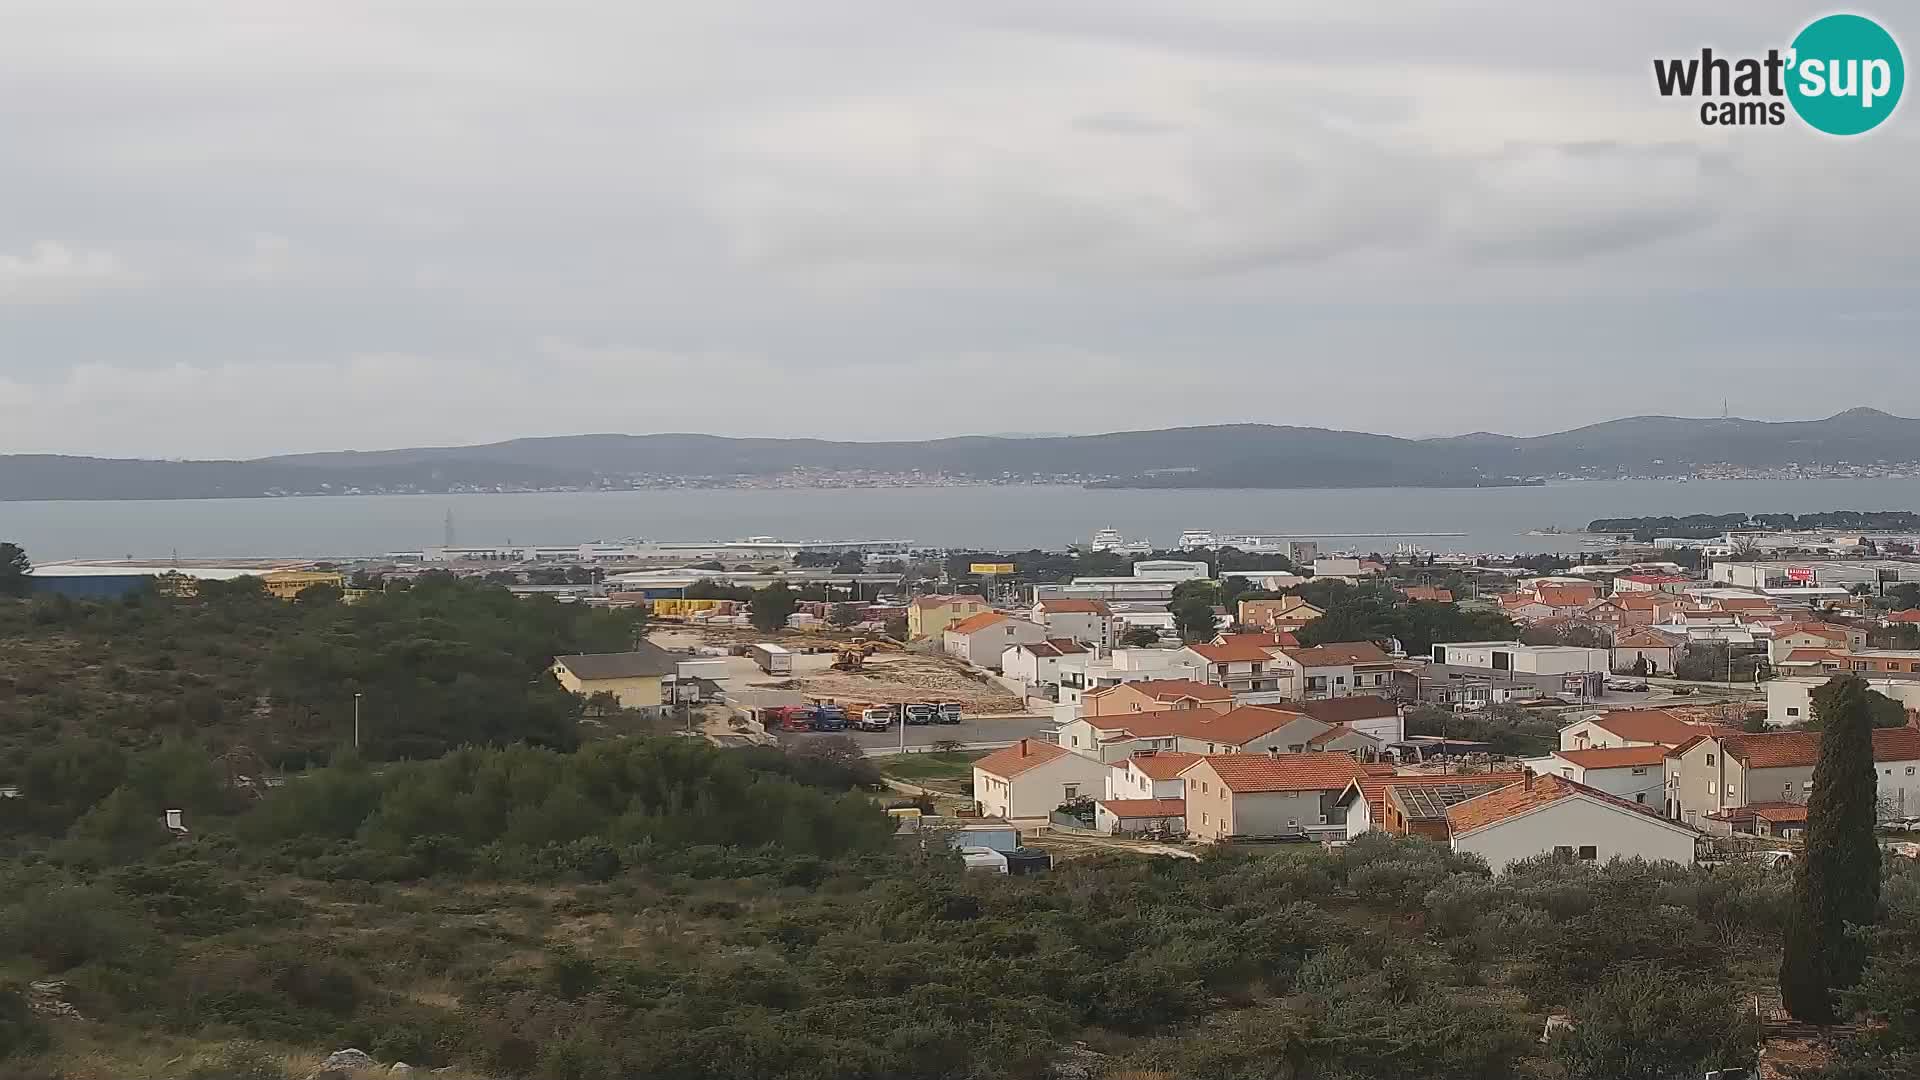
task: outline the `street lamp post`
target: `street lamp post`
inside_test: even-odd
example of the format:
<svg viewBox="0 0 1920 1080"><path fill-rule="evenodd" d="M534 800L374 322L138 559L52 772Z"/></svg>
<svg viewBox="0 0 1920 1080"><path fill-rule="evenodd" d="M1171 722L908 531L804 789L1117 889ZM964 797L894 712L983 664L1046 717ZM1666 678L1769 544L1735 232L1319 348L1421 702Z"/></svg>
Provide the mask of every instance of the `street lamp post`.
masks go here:
<svg viewBox="0 0 1920 1080"><path fill-rule="evenodd" d="M362 692L354 692L354 748L358 751L361 744L361 706Z"/></svg>

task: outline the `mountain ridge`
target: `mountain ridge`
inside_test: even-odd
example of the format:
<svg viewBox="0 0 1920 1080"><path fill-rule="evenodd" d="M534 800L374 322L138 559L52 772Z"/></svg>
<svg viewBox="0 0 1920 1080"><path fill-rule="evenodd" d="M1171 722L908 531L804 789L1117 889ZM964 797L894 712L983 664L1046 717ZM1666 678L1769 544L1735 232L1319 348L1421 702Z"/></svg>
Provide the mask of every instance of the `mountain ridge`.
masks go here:
<svg viewBox="0 0 1920 1080"><path fill-rule="evenodd" d="M1748 468L1920 461L1920 421L1862 406L1816 420L1777 421L1649 415L1619 418L1532 437L1483 432L1421 439L1284 424L1236 423L1074 435L1020 436L965 435L928 440L851 441L717 436L690 432L533 436L479 444L312 452L247 459L161 460L35 454L0 455L0 501L38 499L221 498L284 494L632 487L773 477L794 472L927 475L986 482L1068 481L1115 488L1459 487L1508 486L1544 476L1674 475L1712 463Z"/></svg>

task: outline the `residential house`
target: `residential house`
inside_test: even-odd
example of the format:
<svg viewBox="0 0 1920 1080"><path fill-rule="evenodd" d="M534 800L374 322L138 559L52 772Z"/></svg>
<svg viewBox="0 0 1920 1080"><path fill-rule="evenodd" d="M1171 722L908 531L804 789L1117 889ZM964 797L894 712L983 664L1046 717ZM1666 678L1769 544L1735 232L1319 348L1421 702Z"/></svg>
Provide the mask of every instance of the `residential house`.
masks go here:
<svg viewBox="0 0 1920 1080"><path fill-rule="evenodd" d="M1245 634L1224 639L1225 643L1194 643L1181 650L1191 661L1201 666L1202 681L1225 688L1238 697L1253 694L1270 694L1270 700L1280 700L1283 693L1276 673L1275 653L1282 648L1263 635Z"/></svg>
<svg viewBox="0 0 1920 1080"><path fill-rule="evenodd" d="M658 713L667 702L662 682L677 672L677 657L646 641L638 641L633 651L615 653L564 655L554 657L550 670L562 688L585 699L604 693L613 695L622 708Z"/></svg>
<svg viewBox="0 0 1920 1080"><path fill-rule="evenodd" d="M973 763L973 793L983 815L1010 819L1044 817L1063 803L1103 794L1110 767L1097 759L1062 748L1058 744L1024 738L1014 745L995 751Z"/></svg>
<svg viewBox="0 0 1920 1080"><path fill-rule="evenodd" d="M1086 692L1132 682L1178 680L1198 681L1200 666L1180 650L1147 648L1143 649L1118 648L1103 657L1094 652L1061 658L1058 666L1060 691L1059 702L1068 705L1078 704Z"/></svg>
<svg viewBox="0 0 1920 1080"><path fill-rule="evenodd" d="M1664 763L1670 748L1659 745L1558 750L1543 760L1537 769L1540 773L1558 775L1641 805L1663 809L1666 785Z"/></svg>
<svg viewBox="0 0 1920 1080"><path fill-rule="evenodd" d="M1671 749L1666 758L1667 785L1665 807L1668 816L1691 823L1705 820L1708 814L1752 804L1804 804L1811 791L1821 736L1819 731L1772 731L1757 734L1741 733L1703 735ZM1906 818L1920 814L1920 733L1920 729L1903 727L1873 730L1872 739L1881 819Z"/></svg>
<svg viewBox="0 0 1920 1080"><path fill-rule="evenodd" d="M1920 625L1920 607L1886 613L1880 620L1883 626Z"/></svg>
<svg viewBox="0 0 1920 1080"><path fill-rule="evenodd" d="M1589 604L1582 610L1581 619L1605 628L1616 634L1631 628L1648 626L1659 620L1662 609L1679 605L1681 601L1669 594L1635 593L1617 593Z"/></svg>
<svg viewBox="0 0 1920 1080"><path fill-rule="evenodd" d="M260 576L261 587L270 595L276 598L289 601L297 599L300 593L306 589L321 586L344 591L346 584L345 574L335 571L299 570L268 571Z"/></svg>
<svg viewBox="0 0 1920 1080"><path fill-rule="evenodd" d="M951 625L943 632L943 648L948 656L976 667L997 668L1008 648L1015 645L1037 643L1045 639L1046 629L1038 624L993 612L981 612Z"/></svg>
<svg viewBox="0 0 1920 1080"><path fill-rule="evenodd" d="M1121 683L1085 693L1079 703L1083 717L1121 716L1166 710L1205 709L1218 713L1230 711L1234 706L1231 692L1224 688L1184 679L1155 679Z"/></svg>
<svg viewBox="0 0 1920 1080"><path fill-rule="evenodd" d="M1778 665L1796 650L1834 650L1843 652L1866 648L1867 635L1864 629L1821 622L1783 622L1773 626L1768 643L1768 659L1771 664Z"/></svg>
<svg viewBox="0 0 1920 1080"><path fill-rule="evenodd" d="M1308 835L1345 835L1336 800L1352 781L1368 772L1349 755L1336 753L1304 753L1300 754L1234 754L1205 756L1182 772L1187 785L1187 834L1198 839L1217 841L1235 837L1270 837Z"/></svg>
<svg viewBox="0 0 1920 1080"><path fill-rule="evenodd" d="M1294 632L1313 620L1322 616L1325 612L1298 596L1290 595L1276 598L1242 600L1238 602L1236 620L1240 625L1270 630L1277 629Z"/></svg>
<svg viewBox="0 0 1920 1080"><path fill-rule="evenodd" d="M1093 599L1057 598L1038 600L1032 608L1030 620L1045 627L1047 639L1069 639L1093 647L1111 649L1115 642L1114 621L1112 610L1106 601Z"/></svg>
<svg viewBox="0 0 1920 1080"><path fill-rule="evenodd" d="M1057 738L1063 748L1096 755L1109 763L1122 761L1144 750L1164 750L1200 754L1247 752L1305 752L1313 738L1329 730L1329 726L1298 712L1262 706L1246 706L1223 713L1201 708L1162 710L1110 716L1084 716L1062 725Z"/></svg>
<svg viewBox="0 0 1920 1080"><path fill-rule="evenodd" d="M1482 641L1435 644L1433 648L1433 664L1486 670L1490 672L1551 676L1603 674L1609 670L1610 656L1607 649L1566 646L1528 645L1514 641Z"/></svg>
<svg viewBox="0 0 1920 1080"><path fill-rule="evenodd" d="M1107 799L1140 800L1184 797L1185 786L1180 774L1202 755L1170 750L1141 750L1112 763L1105 793Z"/></svg>
<svg viewBox="0 0 1920 1080"><path fill-rule="evenodd" d="M1451 590L1434 586L1417 585L1404 587L1400 591L1408 602L1423 602L1454 603L1454 597Z"/></svg>
<svg viewBox="0 0 1920 1080"><path fill-rule="evenodd" d="M1726 729L1690 721L1678 714L1665 709L1619 709L1588 716L1564 727L1559 732L1559 749L1578 750L1614 747L1678 746L1698 736Z"/></svg>
<svg viewBox="0 0 1920 1080"><path fill-rule="evenodd" d="M1813 717L1812 695L1829 681L1838 667L1826 667L1825 660L1818 666L1826 668L1818 671L1794 661L1780 665L1781 674L1763 684L1767 697L1767 724L1771 727L1790 727L1803 725ZM1915 712L1920 710L1920 678L1910 673L1898 674L1860 674L1872 690L1900 703L1912 719ZM1809 650L1796 650L1793 656L1799 658Z"/></svg>
<svg viewBox="0 0 1920 1080"><path fill-rule="evenodd" d="M1399 705L1386 698L1369 694L1356 694L1343 697L1311 700L1290 704L1288 708L1308 715L1328 725L1349 728L1365 734L1383 743L1402 742L1405 737L1404 719Z"/></svg>
<svg viewBox="0 0 1920 1080"><path fill-rule="evenodd" d="M1444 809L1454 803L1525 778L1521 771L1466 774L1363 775L1355 779L1335 800L1343 815L1349 840L1374 829L1393 835L1415 834L1446 841ZM1388 789L1400 784L1423 790L1390 804ZM1448 789L1458 790L1459 794L1430 794ZM1438 822L1434 821L1437 806Z"/></svg>
<svg viewBox="0 0 1920 1080"><path fill-rule="evenodd" d="M1308 751L1327 752L1345 752L1364 762L1374 762L1382 759L1385 742L1365 732L1343 725L1337 725L1311 737L1303 748Z"/></svg>
<svg viewBox="0 0 1920 1080"><path fill-rule="evenodd" d="M1036 642L1024 642L1007 647L1002 654L999 667L1002 673L1028 687L1059 684L1059 663L1064 657L1085 655L1087 650L1078 642L1067 637Z"/></svg>
<svg viewBox="0 0 1920 1080"><path fill-rule="evenodd" d="M908 605L907 612L909 638L915 639L938 637L949 627L966 618L992 610L985 598L976 594L956 594L952 595L930 595L917 597Z"/></svg>
<svg viewBox="0 0 1920 1080"><path fill-rule="evenodd" d="M1920 673L1920 650L1870 649L1854 649L1847 652L1845 670L1867 676L1890 673Z"/></svg>
<svg viewBox="0 0 1920 1080"><path fill-rule="evenodd" d="M1718 833L1739 833L1784 839L1803 837L1807 824L1807 806L1803 803L1756 803L1740 807L1711 812L1707 816L1706 830Z"/></svg>
<svg viewBox="0 0 1920 1080"><path fill-rule="evenodd" d="M1275 674L1277 688L1288 700L1309 700L1363 694L1376 694L1391 687L1397 668L1395 661L1372 642L1341 642L1306 648L1280 650L1269 669Z"/></svg>
<svg viewBox="0 0 1920 1080"><path fill-rule="evenodd" d="M1672 672L1685 647L1684 639L1673 637L1649 627L1615 632L1611 648L1611 667L1613 671L1626 673L1639 672L1649 675L1658 675Z"/></svg>
<svg viewBox="0 0 1920 1080"><path fill-rule="evenodd" d="M1584 861L1606 861L1616 858L1693 864L1699 832L1647 808L1561 776L1529 776L1520 781L1453 805L1446 810L1452 850L1482 856L1494 873L1500 873L1516 862L1544 855Z"/></svg>
<svg viewBox="0 0 1920 1080"><path fill-rule="evenodd" d="M1367 573L1360 559L1347 557L1317 557L1312 564L1314 580L1324 580L1329 578L1350 579L1359 577Z"/></svg>
<svg viewBox="0 0 1920 1080"><path fill-rule="evenodd" d="M1098 800L1095 805L1095 829L1103 833L1117 835L1152 832L1179 835L1186 833L1184 799L1175 798L1129 800L1115 799Z"/></svg>

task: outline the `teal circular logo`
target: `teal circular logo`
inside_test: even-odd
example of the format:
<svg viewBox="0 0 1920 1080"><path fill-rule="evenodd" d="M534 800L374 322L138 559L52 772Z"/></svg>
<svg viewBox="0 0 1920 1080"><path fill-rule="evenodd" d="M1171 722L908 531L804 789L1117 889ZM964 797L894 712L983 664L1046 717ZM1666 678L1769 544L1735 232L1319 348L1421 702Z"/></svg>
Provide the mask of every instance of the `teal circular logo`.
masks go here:
<svg viewBox="0 0 1920 1080"><path fill-rule="evenodd" d="M1854 135L1869 131L1884 121L1897 107L1904 84L1904 65L1899 47L1890 34L1873 20L1853 14L1835 14L1819 19L1802 29L1793 41L1787 95L1796 113L1811 127L1831 135Z"/></svg>

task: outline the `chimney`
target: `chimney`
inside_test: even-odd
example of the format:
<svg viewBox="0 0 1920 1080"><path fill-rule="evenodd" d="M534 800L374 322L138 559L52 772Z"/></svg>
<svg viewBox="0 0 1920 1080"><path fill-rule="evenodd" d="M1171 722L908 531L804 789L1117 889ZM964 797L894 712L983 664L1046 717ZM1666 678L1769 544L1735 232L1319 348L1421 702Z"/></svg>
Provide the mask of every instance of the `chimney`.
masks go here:
<svg viewBox="0 0 1920 1080"><path fill-rule="evenodd" d="M1528 791L1532 790L1535 777L1534 771L1529 767L1522 766L1524 782Z"/></svg>
<svg viewBox="0 0 1920 1080"><path fill-rule="evenodd" d="M1276 745L1267 747L1267 754L1270 759L1278 760L1280 756L1280 748Z"/></svg>
<svg viewBox="0 0 1920 1080"><path fill-rule="evenodd" d="M1023 737L1019 743L1019 752L1021 757L1030 756L1029 740Z"/></svg>

